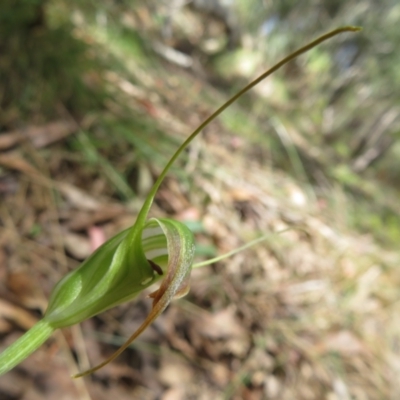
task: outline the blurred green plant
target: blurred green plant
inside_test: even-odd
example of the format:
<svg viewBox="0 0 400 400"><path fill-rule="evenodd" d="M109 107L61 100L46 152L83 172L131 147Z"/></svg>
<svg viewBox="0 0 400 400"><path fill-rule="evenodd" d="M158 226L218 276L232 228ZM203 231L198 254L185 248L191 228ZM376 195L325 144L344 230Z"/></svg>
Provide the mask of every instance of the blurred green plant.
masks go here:
<svg viewBox="0 0 400 400"><path fill-rule="evenodd" d="M148 194L133 226L111 238L92 254L80 267L66 275L54 288L50 298L48 307L43 319L5 350L0 356L0 374L6 373L37 349L56 329L71 326L119 304L133 299L145 289L163 278L159 288L149 296L153 298L153 306L150 313L142 324L125 343L113 355L96 367L75 376L80 377L94 372L114 359L162 313L173 298L184 296L188 292L191 269L208 265L245 249L266 239L271 235L265 235L231 252L204 262L193 264L195 250L194 237L189 228L182 223L169 219L147 219L149 211L159 188L175 160L200 132L227 108L245 93L285 64L326 40L343 32L357 32L360 28L348 26L336 29L322 36L305 46L292 53L242 89L214 112L182 143L166 165Z"/></svg>
<svg viewBox="0 0 400 400"><path fill-rule="evenodd" d="M74 36L73 26L68 17L60 18L52 18L48 15L49 1L45 0L24 0L18 2L8 1L0 3L0 47L2 54L0 65L0 107L4 116L17 104L19 120L29 119L38 114L42 117L53 118L57 110L56 104L62 104L77 115L81 115L82 111L99 106L105 96L100 85L88 85L84 82L90 77L93 81L98 68L89 53L87 43L83 40Z"/></svg>
<svg viewBox="0 0 400 400"><path fill-rule="evenodd" d="M305 185L312 183L319 198L327 202L332 195L331 188L339 183L350 199L356 197L365 215L358 212L358 217L351 226L357 229L375 213L385 226L386 214L390 211L400 224L399 209L396 205L399 194L399 158L396 149L398 145L400 120L399 71L399 52L395 51L400 38L398 27L400 20L400 5L398 1L392 0L354 2L342 0L320 2L315 0L267 2L260 0L238 0L229 4L237 14L242 35L242 45L232 51L223 53L212 60L221 80L227 80L230 88L234 87L237 81L261 67L263 60L274 59L276 55L288 52L297 46L302 37L323 28L336 26L339 21L357 25L362 22L365 27L372 27L368 35L344 36L333 42L309 52L305 59L287 67L259 92L261 96L248 99L240 104L258 126L258 143L272 149L268 155L270 164L294 176L298 183ZM278 120L290 132L294 132L292 149L285 154L286 150L272 134L266 144L264 129L271 129L272 119ZM398 236L391 237L386 229L384 246L395 244ZM301 175L292 161L295 154L302 167ZM373 234L382 238L382 230L374 229Z"/></svg>

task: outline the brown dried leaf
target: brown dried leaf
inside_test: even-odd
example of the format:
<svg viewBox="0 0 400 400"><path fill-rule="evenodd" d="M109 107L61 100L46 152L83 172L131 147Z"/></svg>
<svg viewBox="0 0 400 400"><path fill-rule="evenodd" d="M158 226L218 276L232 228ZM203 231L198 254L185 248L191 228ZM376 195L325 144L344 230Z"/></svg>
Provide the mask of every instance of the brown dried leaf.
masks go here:
<svg viewBox="0 0 400 400"><path fill-rule="evenodd" d="M20 134L16 132L13 132L9 133L2 133L0 137L0 150L4 150L9 148L20 142L21 138Z"/></svg>
<svg viewBox="0 0 400 400"><path fill-rule="evenodd" d="M186 398L185 390L181 387L174 387L170 389L169 389L162 394L161 400L185 400Z"/></svg>
<svg viewBox="0 0 400 400"><path fill-rule="evenodd" d="M73 255L77 259L82 260L88 257L92 252L91 244L86 236L76 234L70 232L66 232L63 236L64 245L68 252Z"/></svg>
<svg viewBox="0 0 400 400"><path fill-rule="evenodd" d="M26 174L30 176L34 176L36 177L40 175L39 171L37 170L25 160L18 155L14 153L9 153L5 154L0 154L0 164L8 168L13 169Z"/></svg>
<svg viewBox="0 0 400 400"><path fill-rule="evenodd" d="M32 145L36 148L41 148L60 140L70 135L76 131L76 124L71 121L65 120L60 120L58 121L52 122L45 125L37 126L31 126L15 131L3 133L0 138L0 149L7 149L27 139L31 141Z"/></svg>
<svg viewBox="0 0 400 400"><path fill-rule="evenodd" d="M86 210L97 210L100 206L100 202L82 190L70 184L64 183L58 183L57 187L72 205L79 209Z"/></svg>
<svg viewBox="0 0 400 400"><path fill-rule="evenodd" d="M34 280L32 280L32 276L22 271L18 271L7 274L7 285L10 290L17 296L22 305L29 308L33 308L46 309L46 301L36 285L34 284Z"/></svg>
<svg viewBox="0 0 400 400"><path fill-rule="evenodd" d="M327 352L336 352L341 354L344 356L352 356L360 354L365 354L367 350L362 342L351 332L347 330L344 330L328 335L323 341L321 345L319 346L319 350L324 353Z"/></svg>
<svg viewBox="0 0 400 400"><path fill-rule="evenodd" d="M245 330L236 318L234 307L229 307L212 314L202 314L195 323L198 331L205 336L211 339L222 339L236 337L242 337L246 334Z"/></svg>
<svg viewBox="0 0 400 400"><path fill-rule="evenodd" d="M169 357L164 358L159 370L159 378L162 383L170 387L174 387L185 386L189 384L193 380L194 376L194 372L188 365L188 364L178 359L176 359Z"/></svg>
<svg viewBox="0 0 400 400"><path fill-rule="evenodd" d="M27 330L33 326L38 320L28 312L17 306L4 300L0 299L0 318L5 318L12 321L22 328Z"/></svg>
<svg viewBox="0 0 400 400"><path fill-rule="evenodd" d="M121 206L112 204L102 205L98 204L96 209L91 213L80 211L72 213L71 219L68 223L68 227L72 230L82 230L90 227L94 225L104 223L126 213L125 208ZM80 204L75 203L74 206L81 210L87 210L88 203L86 203L87 199L86 197L85 204L78 205Z"/></svg>

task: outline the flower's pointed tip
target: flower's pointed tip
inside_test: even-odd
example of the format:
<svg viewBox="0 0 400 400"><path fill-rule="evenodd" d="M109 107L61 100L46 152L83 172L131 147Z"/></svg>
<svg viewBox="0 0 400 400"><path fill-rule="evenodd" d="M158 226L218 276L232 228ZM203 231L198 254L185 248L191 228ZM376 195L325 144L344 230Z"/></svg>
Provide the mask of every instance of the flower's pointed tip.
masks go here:
<svg viewBox="0 0 400 400"><path fill-rule="evenodd" d="M348 26L343 27L343 29L348 31L357 32L363 30L363 27L359 26L355 26L352 25Z"/></svg>
<svg viewBox="0 0 400 400"><path fill-rule="evenodd" d="M103 363L97 366L82 372L77 373L71 376L72 379L76 379L84 377L89 375L95 372L106 364L107 363Z"/></svg>
<svg viewBox="0 0 400 400"><path fill-rule="evenodd" d="M72 375L71 376L72 379L77 379L83 377L87 375L85 372L81 372L83 373L79 373Z"/></svg>

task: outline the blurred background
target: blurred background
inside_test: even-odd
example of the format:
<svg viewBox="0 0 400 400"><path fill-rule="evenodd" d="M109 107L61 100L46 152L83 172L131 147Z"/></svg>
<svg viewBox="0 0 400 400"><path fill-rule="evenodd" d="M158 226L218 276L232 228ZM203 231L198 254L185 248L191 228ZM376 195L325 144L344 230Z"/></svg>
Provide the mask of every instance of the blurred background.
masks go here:
<svg viewBox="0 0 400 400"><path fill-rule="evenodd" d="M399 391L400 353L399 299L400 179L400 83L399 70L400 6L396 0L343 1L179 0L166 1L21 0L0 3L0 344L4 348L40 319L53 285L68 271L78 266L99 244L133 223L143 201L165 163L186 137L224 101L287 54L329 30L344 25L361 25L363 32L343 34L301 56L241 98L194 141L174 166L158 194L151 215L166 216L186 222L196 235L198 260L227 252L263 234L293 227L263 244L214 265L193 271L190 295L175 302L119 359L85 380L70 380L71 373L102 361L139 326L152 305L144 294L137 301L111 310L82 324L60 332L18 367L0 379L0 399L158 399L162 400L199 399L396 399Z"/></svg>

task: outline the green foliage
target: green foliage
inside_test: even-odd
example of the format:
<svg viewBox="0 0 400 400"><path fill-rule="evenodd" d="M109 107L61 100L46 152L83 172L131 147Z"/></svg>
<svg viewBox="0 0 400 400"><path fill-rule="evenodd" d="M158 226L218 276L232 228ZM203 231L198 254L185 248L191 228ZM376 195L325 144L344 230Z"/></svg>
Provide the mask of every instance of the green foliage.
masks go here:
<svg viewBox="0 0 400 400"><path fill-rule="evenodd" d="M2 2L0 10L0 33L3 38L12 35L16 35L20 34L21 30L25 30L36 23L40 23L43 16L43 8L46 2L45 0L24 0L17 2L8 1Z"/></svg>
<svg viewBox="0 0 400 400"><path fill-rule="evenodd" d="M81 40L74 37L71 23L67 21L62 21L58 24L51 24L46 15L47 1L25 1L17 3L8 1L0 3L0 26L1 31L0 40L3 56L0 65L0 89L4 94L0 100L2 108L6 109L14 107L14 102L17 98L22 120L33 114L38 113L51 118L55 112L55 105L62 103L74 112L78 112L98 105L102 98L101 92L97 88L91 89L84 83L85 78L95 72L95 65L90 58L87 52L87 45Z"/></svg>

